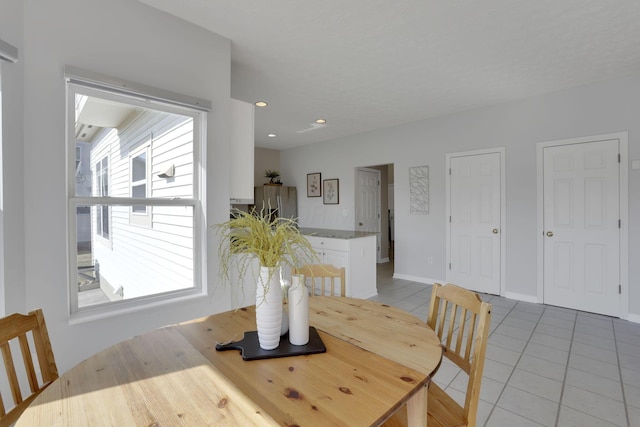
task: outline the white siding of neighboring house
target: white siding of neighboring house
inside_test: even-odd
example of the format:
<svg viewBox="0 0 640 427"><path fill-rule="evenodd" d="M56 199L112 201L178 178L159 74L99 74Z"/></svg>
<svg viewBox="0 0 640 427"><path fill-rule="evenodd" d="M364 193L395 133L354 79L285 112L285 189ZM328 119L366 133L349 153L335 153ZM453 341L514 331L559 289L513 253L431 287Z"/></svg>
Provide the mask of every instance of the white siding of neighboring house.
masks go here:
<svg viewBox="0 0 640 427"><path fill-rule="evenodd" d="M92 227L94 238L94 256L99 266L101 288L113 298L118 298L113 293L121 290L125 299L185 288L193 286L193 216L191 207L148 207L151 218L147 225L138 225L130 220L131 206L111 206L110 241L96 235L96 210L92 209ZM124 129L119 136L115 129L110 132L93 148L91 162L95 177L95 165L104 155L109 154L109 197L130 197L130 154L138 154L143 146L148 145L147 166L151 189L147 188L147 197L178 198L193 198L193 120L187 117L155 112L145 112ZM176 175L172 178L161 178L156 175L167 170L173 163ZM98 183L94 177L94 189Z"/></svg>

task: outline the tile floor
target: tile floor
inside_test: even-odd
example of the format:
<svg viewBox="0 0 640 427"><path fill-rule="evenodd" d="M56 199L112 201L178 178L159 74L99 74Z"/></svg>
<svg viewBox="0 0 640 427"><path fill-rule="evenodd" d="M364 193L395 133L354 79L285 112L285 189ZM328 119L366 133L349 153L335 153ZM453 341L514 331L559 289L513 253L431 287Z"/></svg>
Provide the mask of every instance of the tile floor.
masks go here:
<svg viewBox="0 0 640 427"><path fill-rule="evenodd" d="M492 427L515 426L640 426L640 325L610 317L550 306L521 302L491 295L480 295L493 305L492 316L479 408L478 426ZM378 296L374 299L409 311L422 319L426 319L432 286L392 278L393 264L387 263L378 265ZM463 399L466 386L466 375L445 359L433 380L452 395Z"/></svg>

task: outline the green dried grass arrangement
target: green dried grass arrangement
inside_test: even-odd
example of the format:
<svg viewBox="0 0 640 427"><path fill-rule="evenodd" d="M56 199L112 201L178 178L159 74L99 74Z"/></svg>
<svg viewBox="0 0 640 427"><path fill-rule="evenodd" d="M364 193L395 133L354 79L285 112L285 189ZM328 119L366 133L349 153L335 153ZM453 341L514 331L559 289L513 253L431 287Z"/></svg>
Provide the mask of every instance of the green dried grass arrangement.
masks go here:
<svg viewBox="0 0 640 427"><path fill-rule="evenodd" d="M273 218L267 210L263 208L259 211L245 212L233 208L231 212L232 218L228 221L213 226L219 239L220 274L225 282L231 282L230 271L232 265L237 264L240 282L242 282L254 258L258 259L261 266L274 268L287 265L292 269L308 263L317 263L319 260L309 241L300 233L295 219L285 218Z"/></svg>

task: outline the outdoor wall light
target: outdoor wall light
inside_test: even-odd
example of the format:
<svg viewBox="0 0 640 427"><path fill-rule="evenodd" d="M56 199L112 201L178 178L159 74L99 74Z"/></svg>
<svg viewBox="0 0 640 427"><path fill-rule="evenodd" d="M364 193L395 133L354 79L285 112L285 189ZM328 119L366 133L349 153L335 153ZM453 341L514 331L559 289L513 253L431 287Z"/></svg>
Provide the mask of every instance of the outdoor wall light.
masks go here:
<svg viewBox="0 0 640 427"><path fill-rule="evenodd" d="M174 177L175 173L175 168L173 164L166 170L167 171L158 174L157 176L161 178L169 178Z"/></svg>

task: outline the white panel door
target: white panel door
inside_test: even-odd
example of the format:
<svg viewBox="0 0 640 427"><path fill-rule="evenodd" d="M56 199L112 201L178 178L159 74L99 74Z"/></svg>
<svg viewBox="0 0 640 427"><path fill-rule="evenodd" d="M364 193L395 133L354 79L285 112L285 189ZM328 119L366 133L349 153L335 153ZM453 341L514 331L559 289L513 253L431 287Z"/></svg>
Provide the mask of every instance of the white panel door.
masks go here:
<svg viewBox="0 0 640 427"><path fill-rule="evenodd" d="M380 232L380 171L372 169L357 169L356 200L356 230L367 232ZM377 261L380 262L381 258L380 249L381 245L380 238L380 233L377 236Z"/></svg>
<svg viewBox="0 0 640 427"><path fill-rule="evenodd" d="M619 157L619 140L609 140L547 147L543 148L543 214L544 240L543 249L544 303L615 316L620 314L620 244Z"/></svg>
<svg viewBox="0 0 640 427"><path fill-rule="evenodd" d="M449 264L447 272L447 281L471 290L493 294L500 294L501 272L501 154L497 152L480 154L455 156L450 158L449 210L450 214Z"/></svg>
<svg viewBox="0 0 640 427"><path fill-rule="evenodd" d="M370 232L378 232L380 222L379 209L380 204L379 199L380 188L379 190L380 171L375 170L358 169L357 176L358 181L356 198L357 206L356 230Z"/></svg>

